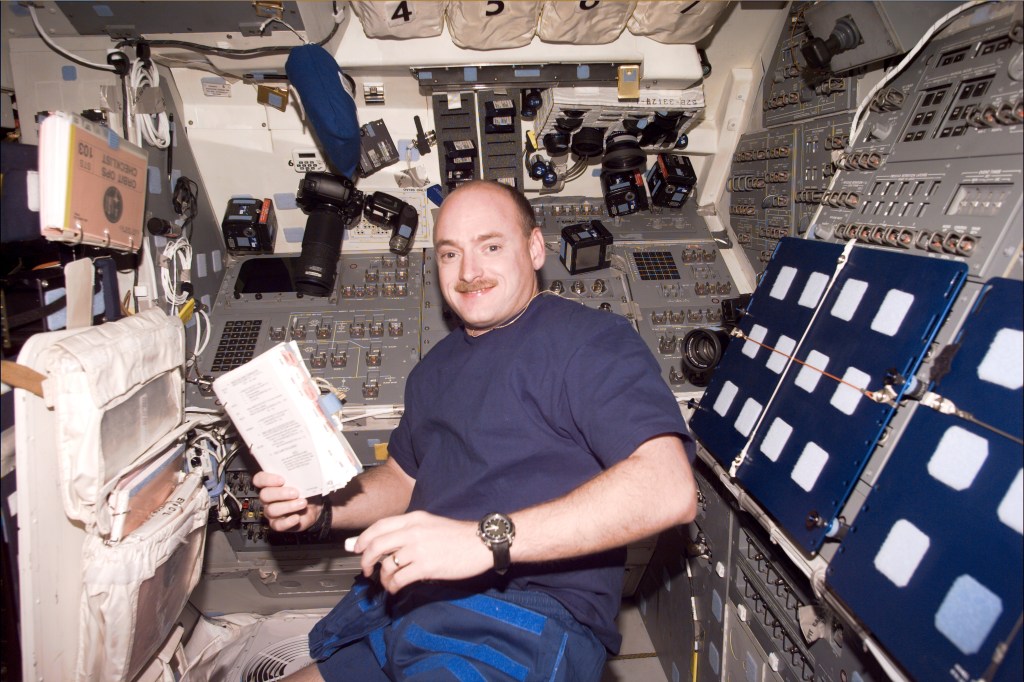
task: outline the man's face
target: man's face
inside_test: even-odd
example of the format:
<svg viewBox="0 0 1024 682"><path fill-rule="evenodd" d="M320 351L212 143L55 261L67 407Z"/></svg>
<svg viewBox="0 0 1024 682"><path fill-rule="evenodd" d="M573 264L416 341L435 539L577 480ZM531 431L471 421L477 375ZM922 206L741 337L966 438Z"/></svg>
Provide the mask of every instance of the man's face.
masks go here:
<svg viewBox="0 0 1024 682"><path fill-rule="evenodd" d="M435 226L434 238L441 291L448 304L461 319L469 331L485 331L510 320L526 306L537 291L536 272L544 263L544 245L539 229L534 229L529 238L525 237L512 201L502 191L484 186L468 187L452 194L446 199Z"/></svg>

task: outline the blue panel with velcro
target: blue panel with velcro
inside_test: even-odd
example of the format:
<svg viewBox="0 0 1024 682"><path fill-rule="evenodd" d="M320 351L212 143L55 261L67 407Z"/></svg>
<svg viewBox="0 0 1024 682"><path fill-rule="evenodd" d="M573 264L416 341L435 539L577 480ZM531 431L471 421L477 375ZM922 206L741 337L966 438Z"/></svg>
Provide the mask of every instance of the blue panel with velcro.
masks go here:
<svg viewBox="0 0 1024 682"><path fill-rule="evenodd" d="M285 67L289 81L299 93L304 111L315 133L324 155L335 171L349 178L354 177L360 154L360 133L355 103L343 86L341 69L333 57L320 46L313 44L294 47L290 52Z"/></svg>
<svg viewBox="0 0 1024 682"><path fill-rule="evenodd" d="M870 400L863 391L881 391L892 372L904 377L912 377L965 280L968 267L963 263L910 256L896 252L855 246L843 260L840 246L791 238L781 241L739 327L748 339L732 340L691 422L692 429L725 469L733 468L736 479L804 550L817 552L895 410L891 405Z"/></svg>
<svg viewBox="0 0 1024 682"><path fill-rule="evenodd" d="M440 653L446 653L477 660L517 680L524 681L530 671L527 667L517 662L490 646L431 633L414 624L406 630L405 636L407 641L423 649Z"/></svg>
<svg viewBox="0 0 1024 682"><path fill-rule="evenodd" d="M481 594L466 598L453 600L452 604L511 625L537 635L542 634L547 617L514 604Z"/></svg>
<svg viewBox="0 0 1024 682"><path fill-rule="evenodd" d="M966 679L1021 680L1021 615L1024 605L1020 577L1024 569L1024 510L1021 415L1024 411L1024 286L1020 281L993 279L982 289L954 344L959 344L946 375L930 388L974 419L917 406L828 569L825 581L894 657L916 680L949 679L954 669ZM1000 666L989 669L1004 649L1007 653Z"/></svg>
<svg viewBox="0 0 1024 682"><path fill-rule="evenodd" d="M452 654L437 654L420 660L406 668L404 672L408 679L439 680L439 670L446 670L459 682L486 682L486 678L469 662L464 659Z"/></svg>
<svg viewBox="0 0 1024 682"><path fill-rule="evenodd" d="M384 627L380 627L368 634L368 638L371 649L378 664L382 667L387 663L387 655L386 644L384 636Z"/></svg>

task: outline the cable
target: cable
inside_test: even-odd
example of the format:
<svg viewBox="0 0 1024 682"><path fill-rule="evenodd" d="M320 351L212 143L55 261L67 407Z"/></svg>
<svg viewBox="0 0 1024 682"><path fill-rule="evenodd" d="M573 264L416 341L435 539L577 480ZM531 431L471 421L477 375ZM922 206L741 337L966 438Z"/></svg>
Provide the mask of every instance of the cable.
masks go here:
<svg viewBox="0 0 1024 682"><path fill-rule="evenodd" d="M140 100L147 89L159 87L160 79L158 71L154 63L147 59L138 58L132 61L128 76L129 92L130 96L126 102L131 120L135 123L131 141L140 147L143 140L152 146L163 149L170 146L170 127L168 115L163 111L153 114L141 113L137 111Z"/></svg>
<svg viewBox="0 0 1024 682"><path fill-rule="evenodd" d="M767 344L755 340L737 328L731 331L732 336L753 343L770 351L778 354L791 361L816 372L838 383L849 387L876 403L885 404L891 407L899 407L895 401L896 395L891 386L875 391L860 387L845 380L838 376L810 364ZM950 400L938 394L929 391L920 398L920 404L944 414L958 417L1020 445L1024 445L1024 440L999 428L980 420L971 413L961 409Z"/></svg>
<svg viewBox="0 0 1024 682"><path fill-rule="evenodd" d="M161 279L164 295L164 300L172 306L172 314L177 315L179 306L184 305L189 299L191 295L182 285L191 281L192 248L187 238L182 237L167 243L160 260L161 274Z"/></svg>
<svg viewBox="0 0 1024 682"><path fill-rule="evenodd" d="M890 70L868 93L861 101L856 110L850 125L849 143L844 152L849 154L859 137L863 123L860 119L866 109L879 91L897 76L913 59L923 48L934 34L944 27L946 23L962 13L978 5L997 1L995 0L973 0L959 6L941 17L928 29L922 37L897 65ZM820 203L808 224L815 227L825 206ZM832 176L826 191L831 192L842 172L836 172Z"/></svg>
<svg viewBox="0 0 1024 682"><path fill-rule="evenodd" d="M201 308L197 307L194 312L196 321L196 339L193 354L197 357L203 353L208 345L212 335L212 325L209 317L206 311Z"/></svg>
<svg viewBox="0 0 1024 682"><path fill-rule="evenodd" d="M909 64L924 47L934 34L954 18L965 11L982 4L996 1L994 0L971 0L944 15L936 21L932 25L915 45L894 68L889 71L865 96L858 107L851 122L850 146L854 145L856 140L859 135L860 117L878 92L884 87Z"/></svg>
<svg viewBox="0 0 1024 682"><path fill-rule="evenodd" d="M574 164L568 169L562 179L566 182L579 178L585 173L590 156L580 156Z"/></svg>
<svg viewBox="0 0 1024 682"><path fill-rule="evenodd" d="M146 40L151 47L174 47L186 49L201 53L232 58L240 58L286 54L296 46L282 46L240 49L224 48L177 40ZM335 35L347 11L345 5L338 9L335 3L336 10L333 14L334 24L329 34L315 44L322 46L331 40ZM128 45L134 46L139 40L133 39L121 42L118 47ZM270 22L268 21L261 26L261 31ZM288 26L294 32L299 35L292 27Z"/></svg>
<svg viewBox="0 0 1024 682"><path fill-rule="evenodd" d="M185 176L180 176L175 184L172 196L172 204L175 212L183 217L182 226L185 237L190 240L192 236L192 224L194 219L198 214L198 202L197 198L198 186L196 182Z"/></svg>
<svg viewBox="0 0 1024 682"><path fill-rule="evenodd" d="M271 17L264 21L259 28L259 34L262 36L267 27L271 23L279 23L286 27L297 37L302 40L304 44L308 44L308 40L298 33L296 29L282 19L275 17Z"/></svg>
<svg viewBox="0 0 1024 682"><path fill-rule="evenodd" d="M929 391L921 397L920 403L942 414L958 417L1016 443L1020 445L1024 445L1023 439L984 422L980 420L971 413L961 409L950 400L938 394Z"/></svg>
<svg viewBox="0 0 1024 682"><path fill-rule="evenodd" d="M60 47L50 39L39 21L34 5L31 3L26 3L34 26L36 30L43 42L56 52L67 58L73 62L86 67L106 71L116 72L116 68L110 64L102 64L90 61L69 52Z"/></svg>

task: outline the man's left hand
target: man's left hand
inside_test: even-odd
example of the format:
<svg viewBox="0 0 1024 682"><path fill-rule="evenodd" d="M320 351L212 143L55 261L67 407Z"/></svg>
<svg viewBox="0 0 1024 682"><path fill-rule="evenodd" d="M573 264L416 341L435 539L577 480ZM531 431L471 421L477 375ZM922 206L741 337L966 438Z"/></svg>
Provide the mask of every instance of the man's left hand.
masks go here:
<svg viewBox="0 0 1024 682"><path fill-rule="evenodd" d="M493 567L493 555L477 535L477 522L457 521L420 511L382 519L373 524L358 537L354 551L362 554L361 567L364 575L369 577L379 562L381 584L389 593L395 593L411 583L427 580L460 580L480 575Z"/></svg>

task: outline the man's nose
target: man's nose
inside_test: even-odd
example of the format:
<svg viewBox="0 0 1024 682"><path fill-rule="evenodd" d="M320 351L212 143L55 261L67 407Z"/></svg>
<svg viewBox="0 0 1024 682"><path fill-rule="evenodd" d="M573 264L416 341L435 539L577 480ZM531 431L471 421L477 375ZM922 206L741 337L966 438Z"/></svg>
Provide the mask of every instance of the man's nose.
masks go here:
<svg viewBox="0 0 1024 682"><path fill-rule="evenodd" d="M479 278L482 273L479 263L475 255L466 253L462 256L460 267L460 278L464 281L469 282Z"/></svg>

